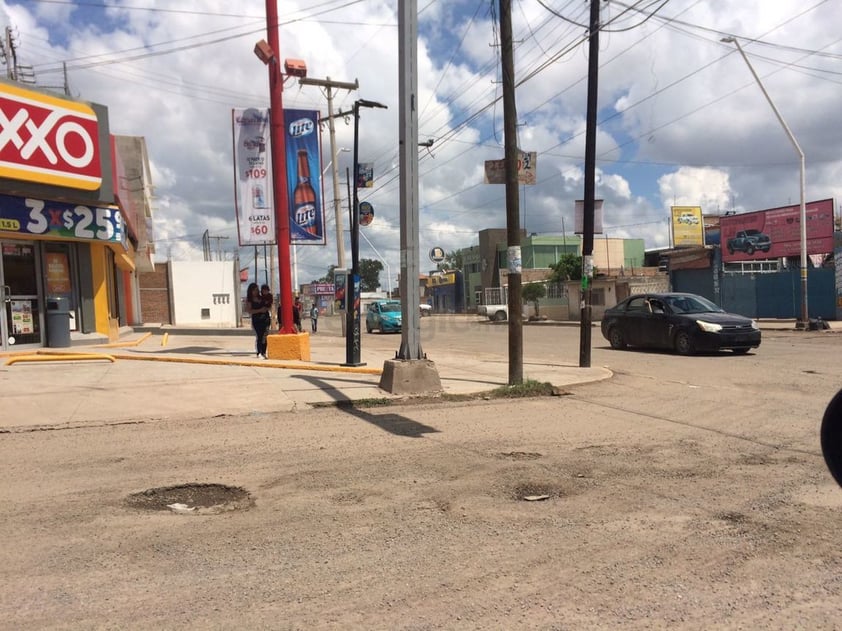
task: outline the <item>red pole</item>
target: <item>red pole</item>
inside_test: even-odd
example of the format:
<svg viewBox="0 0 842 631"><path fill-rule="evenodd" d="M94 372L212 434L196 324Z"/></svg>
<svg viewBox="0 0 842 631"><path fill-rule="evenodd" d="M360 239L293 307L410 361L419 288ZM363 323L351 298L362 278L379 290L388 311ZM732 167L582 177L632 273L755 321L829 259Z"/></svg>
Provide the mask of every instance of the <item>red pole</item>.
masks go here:
<svg viewBox="0 0 842 631"><path fill-rule="evenodd" d="M282 98L283 80L280 64L277 0L266 0L267 28L268 42L274 56L268 65L270 93L270 133L272 152L272 167L273 189L280 281L281 333L297 333L293 324L293 295L291 273L289 216L286 166L284 122Z"/></svg>

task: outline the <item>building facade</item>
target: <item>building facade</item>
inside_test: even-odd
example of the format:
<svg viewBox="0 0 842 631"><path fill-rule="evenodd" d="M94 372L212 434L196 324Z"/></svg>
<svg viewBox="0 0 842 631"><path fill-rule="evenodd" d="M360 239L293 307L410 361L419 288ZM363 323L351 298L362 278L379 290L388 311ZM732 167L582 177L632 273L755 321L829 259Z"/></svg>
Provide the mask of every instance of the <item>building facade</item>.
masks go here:
<svg viewBox="0 0 842 631"><path fill-rule="evenodd" d="M0 350L45 346L51 340L68 338L73 344L116 340L120 327L140 322L137 268L151 269L152 237L146 230L151 220L151 188L145 147L123 147L110 134L107 108L101 105L73 100L13 83L0 82L0 109L4 122L0 136L0 325ZM50 335L50 327L70 329L69 336Z"/></svg>

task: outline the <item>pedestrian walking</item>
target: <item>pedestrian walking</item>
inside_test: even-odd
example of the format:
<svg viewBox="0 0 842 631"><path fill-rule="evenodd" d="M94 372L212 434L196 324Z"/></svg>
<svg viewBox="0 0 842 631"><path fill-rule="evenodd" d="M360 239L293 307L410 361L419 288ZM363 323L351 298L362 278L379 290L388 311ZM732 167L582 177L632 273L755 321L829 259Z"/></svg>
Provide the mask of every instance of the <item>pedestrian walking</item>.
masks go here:
<svg viewBox="0 0 842 631"><path fill-rule="evenodd" d="M318 306L314 304L311 309L310 312L311 327L312 333L316 333L317 331L319 312Z"/></svg>
<svg viewBox="0 0 842 631"><path fill-rule="evenodd" d="M266 306L257 283L250 283L247 289L246 304L246 310L251 316L252 326L255 332L256 340L256 352L257 356L266 359L267 341L267 337L269 326L271 321L270 308Z"/></svg>
<svg viewBox="0 0 842 631"><path fill-rule="evenodd" d="M299 298L295 298L293 309L293 321L294 327L297 332L302 332L303 330L301 322L301 314L303 306Z"/></svg>

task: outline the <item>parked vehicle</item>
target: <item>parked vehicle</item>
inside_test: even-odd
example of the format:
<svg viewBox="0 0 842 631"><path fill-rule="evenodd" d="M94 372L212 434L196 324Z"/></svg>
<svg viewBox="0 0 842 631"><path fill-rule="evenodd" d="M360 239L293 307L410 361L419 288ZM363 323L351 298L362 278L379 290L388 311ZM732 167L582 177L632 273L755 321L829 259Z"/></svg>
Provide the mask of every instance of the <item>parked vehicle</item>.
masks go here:
<svg viewBox="0 0 842 631"><path fill-rule="evenodd" d="M821 447L826 464L837 483L842 487L842 389L833 398L828 405L823 416L820 433Z"/></svg>
<svg viewBox="0 0 842 631"><path fill-rule="evenodd" d="M758 250L764 252L768 252L771 247L771 240L769 236L755 229L738 231L733 238L729 239L727 243L727 249L731 255L736 251L742 251L749 255L753 254Z"/></svg>
<svg viewBox="0 0 842 631"><path fill-rule="evenodd" d="M505 321L508 317L508 287L491 287L485 289L482 301L477 308L477 314L488 318L493 321Z"/></svg>
<svg viewBox="0 0 842 631"><path fill-rule="evenodd" d="M756 322L750 318L736 314L728 313L704 297L685 293L655 293L633 295L606 311L601 321L601 332L615 350L628 347L673 349L680 354L688 355L698 352L710 352L729 349L738 354L744 354L761 344L761 332Z"/></svg>
<svg viewBox="0 0 842 631"><path fill-rule="evenodd" d="M432 315L433 310L431 305L424 303L420 303L419 307L420 311L420 315L423 317Z"/></svg>
<svg viewBox="0 0 842 631"><path fill-rule="evenodd" d="M373 302L368 305L366 316L366 329L369 334L378 329L381 333L390 332L400 332L402 324L402 313L400 301L394 300L383 300Z"/></svg>
<svg viewBox="0 0 842 631"><path fill-rule="evenodd" d="M493 304L491 305L479 305L477 311L478 315L486 316L493 321L506 321L508 317L508 304Z"/></svg>

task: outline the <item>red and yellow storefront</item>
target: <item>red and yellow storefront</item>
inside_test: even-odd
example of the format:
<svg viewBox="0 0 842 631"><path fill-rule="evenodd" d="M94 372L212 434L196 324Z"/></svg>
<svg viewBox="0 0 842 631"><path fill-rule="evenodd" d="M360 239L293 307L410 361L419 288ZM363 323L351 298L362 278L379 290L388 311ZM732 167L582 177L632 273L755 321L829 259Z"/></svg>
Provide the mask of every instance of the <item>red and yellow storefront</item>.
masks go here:
<svg viewBox="0 0 842 631"><path fill-rule="evenodd" d="M0 301L0 350L47 345L56 338L49 329L60 319L47 317L49 310L67 312L73 344L117 340L120 327L137 323L136 238L124 215L114 184L117 174L113 166L113 144L109 132L106 107L75 101L0 81Z"/></svg>

